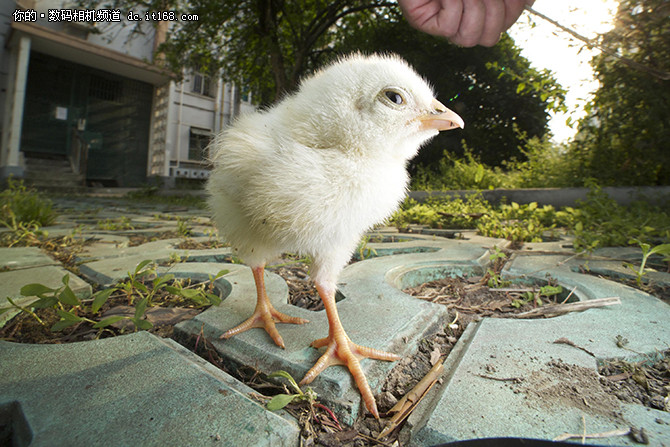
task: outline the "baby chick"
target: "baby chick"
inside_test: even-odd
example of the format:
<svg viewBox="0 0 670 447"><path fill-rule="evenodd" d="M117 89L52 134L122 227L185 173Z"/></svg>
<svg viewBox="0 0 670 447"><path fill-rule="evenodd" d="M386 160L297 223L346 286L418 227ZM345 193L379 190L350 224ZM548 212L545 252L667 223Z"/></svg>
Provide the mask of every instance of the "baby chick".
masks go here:
<svg viewBox="0 0 670 447"><path fill-rule="evenodd" d="M311 274L324 305L329 323L328 336L312 342L314 348L326 347L325 352L302 380L301 384L309 383L329 365L347 364L370 412L378 418L375 400L359 363L365 357L389 361L399 360L397 355L358 345L349 339L339 319L335 301L337 277L349 260L364 232L391 215L405 195L408 183L407 162L416 155L421 145L442 131L464 126L462 119L435 99L431 88L406 62L396 56L356 54L342 59L303 80L297 92L269 109L244 116L215 139L210 150L213 168L207 187L214 221L220 232L252 270L257 290L257 303L253 315L238 326L225 332L220 338L228 338L252 328L263 327L278 346L285 347L274 323L304 324L306 320L275 311L266 294L263 275L265 263L287 251L311 256L313 261Z"/></svg>

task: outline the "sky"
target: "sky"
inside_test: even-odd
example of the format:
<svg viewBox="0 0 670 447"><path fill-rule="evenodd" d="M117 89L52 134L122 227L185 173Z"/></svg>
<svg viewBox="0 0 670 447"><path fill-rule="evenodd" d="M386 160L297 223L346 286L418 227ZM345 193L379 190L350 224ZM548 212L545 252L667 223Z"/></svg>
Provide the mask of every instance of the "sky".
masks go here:
<svg viewBox="0 0 670 447"><path fill-rule="evenodd" d="M592 92L597 88L598 83L594 78L592 69L589 63L598 50L590 50L568 34L548 22L526 11L509 31L509 35L513 38L522 51L522 55L528 59L535 68L540 69L546 68L552 71L556 79L567 92L566 101L569 110L568 114L558 114L551 117L550 128L554 136L553 140L557 142L567 141L575 135L576 127L572 129L566 125L566 118L571 117L575 122L585 114L583 108ZM536 0L532 8L584 36L591 38L612 28L612 18L619 3L615 0ZM535 27L530 26L530 20L536 23Z"/></svg>

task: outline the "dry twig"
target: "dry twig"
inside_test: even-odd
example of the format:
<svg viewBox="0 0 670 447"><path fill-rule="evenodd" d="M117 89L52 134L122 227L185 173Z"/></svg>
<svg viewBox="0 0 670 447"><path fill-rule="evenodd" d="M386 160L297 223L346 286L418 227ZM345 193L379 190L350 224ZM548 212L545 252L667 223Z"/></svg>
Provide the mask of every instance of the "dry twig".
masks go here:
<svg viewBox="0 0 670 447"><path fill-rule="evenodd" d="M514 315L515 318L536 318L541 317L548 318L557 316L572 312L577 312L586 310L591 308L595 308L618 304L621 304L619 297L608 297L599 299L569 303L543 306L532 310Z"/></svg>
<svg viewBox="0 0 670 447"><path fill-rule="evenodd" d="M587 439L606 438L624 436L628 435L631 431L629 427L625 429L619 429L605 432L597 433L582 433L578 434L566 433L558 436L553 439L553 441L564 441L570 439Z"/></svg>
<svg viewBox="0 0 670 447"><path fill-rule="evenodd" d="M439 378L444 368L443 362L437 362L413 389L395 404L388 413L395 413L383 431L379 434L378 439L383 438L388 435L404 421L411 413L418 404Z"/></svg>

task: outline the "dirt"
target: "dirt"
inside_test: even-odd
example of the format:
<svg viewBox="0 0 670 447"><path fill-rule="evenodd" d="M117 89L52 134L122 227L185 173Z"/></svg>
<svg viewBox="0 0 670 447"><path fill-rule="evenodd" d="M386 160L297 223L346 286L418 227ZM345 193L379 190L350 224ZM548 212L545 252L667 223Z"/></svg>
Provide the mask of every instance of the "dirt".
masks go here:
<svg viewBox="0 0 670 447"><path fill-rule="evenodd" d="M309 276L309 264L307 260L291 255L284 255L279 263L267 266L267 270L271 271L279 275L286 281L289 288L289 303L298 307L314 311L319 311L325 309L316 289L314 282Z"/></svg>
<svg viewBox="0 0 670 447"><path fill-rule="evenodd" d="M570 364L555 359L550 361L540 370L535 372L518 385L512 385L518 387L518 391L525 393L531 400L532 404L549 409L556 408L556 402L560 402L564 406L573 407L587 414L599 414L623 422L623 417L619 411L620 405L619 400L609 392L603 381L605 380L595 370L576 365Z"/></svg>
<svg viewBox="0 0 670 447"><path fill-rule="evenodd" d="M194 250L215 249L222 248L228 245L216 239L212 239L202 242L189 238L184 238L180 243L175 246L176 249L190 250Z"/></svg>
<svg viewBox="0 0 670 447"><path fill-rule="evenodd" d="M599 368L599 372L605 379L600 380L609 392L623 402L640 404L655 409L670 412L670 349L638 362L633 362L621 360L615 360L604 362Z"/></svg>

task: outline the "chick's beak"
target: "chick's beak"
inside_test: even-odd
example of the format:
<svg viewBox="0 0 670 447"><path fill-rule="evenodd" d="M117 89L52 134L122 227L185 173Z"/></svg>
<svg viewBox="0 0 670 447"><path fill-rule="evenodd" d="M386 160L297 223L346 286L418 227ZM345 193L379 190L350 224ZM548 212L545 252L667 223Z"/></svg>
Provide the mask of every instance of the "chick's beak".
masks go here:
<svg viewBox="0 0 670 447"><path fill-rule="evenodd" d="M437 100L433 99L431 106L432 111L419 117L421 131L424 130L434 129L439 131L448 130L456 128L464 129L464 122L460 116L451 110L447 108Z"/></svg>

